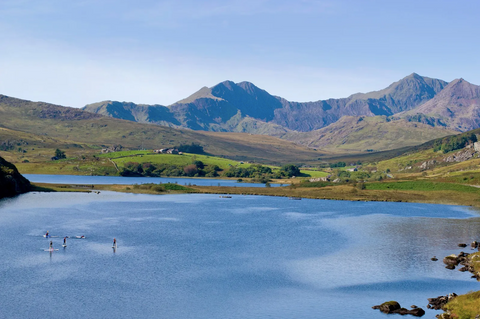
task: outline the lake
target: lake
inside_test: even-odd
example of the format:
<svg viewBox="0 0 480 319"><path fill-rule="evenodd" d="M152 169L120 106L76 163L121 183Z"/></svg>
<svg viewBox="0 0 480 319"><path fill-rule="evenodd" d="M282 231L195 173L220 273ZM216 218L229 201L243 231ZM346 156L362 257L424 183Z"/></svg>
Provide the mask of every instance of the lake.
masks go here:
<svg viewBox="0 0 480 319"><path fill-rule="evenodd" d="M99 193L31 193L0 201L0 245L4 249L0 263L0 318L169 318L173 319L278 318L283 319L306 318L391 318L370 307L389 300L396 300L407 309L414 304L427 310L424 318L432 318L440 312L426 309L428 298L455 292L459 294L480 289L480 284L465 273L445 269L441 259L448 254L459 253L458 243L480 240L480 220L476 212L466 207L408 203L355 202L233 195L231 199L205 194L150 195L103 192ZM64 236L78 236L85 235L85 239L67 239L67 248L60 247ZM57 251L45 252L51 239ZM41 236L48 230L55 238L47 239ZM113 238L117 239L118 249L112 250ZM429 260L435 254L440 260L436 262Z"/></svg>
<svg viewBox="0 0 480 319"><path fill-rule="evenodd" d="M132 177L110 176L91 176L69 175L58 175L36 174L24 174L22 175L32 182L43 183L79 184L118 184L127 185L151 183L176 183L183 185L214 186L247 187L265 187L265 184L261 183L251 183L237 182L237 180L213 179L204 178L162 177ZM272 183L271 186L276 187L288 184L278 184Z"/></svg>

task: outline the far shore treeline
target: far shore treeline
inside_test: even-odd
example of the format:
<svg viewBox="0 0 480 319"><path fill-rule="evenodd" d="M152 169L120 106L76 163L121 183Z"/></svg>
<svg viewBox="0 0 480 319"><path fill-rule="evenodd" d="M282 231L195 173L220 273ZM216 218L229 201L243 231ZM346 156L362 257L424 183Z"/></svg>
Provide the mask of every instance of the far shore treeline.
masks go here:
<svg viewBox="0 0 480 319"><path fill-rule="evenodd" d="M271 179L281 179L290 178L293 176L300 176L300 171L298 166L292 164L286 165L277 170L272 170L270 167L257 164L251 165L248 167L238 167L232 166L227 169L223 170L217 165L205 165L202 161L196 160L190 164L185 166L168 164L164 163L160 164L131 162L126 162L120 173L121 176L146 176L150 177L171 176L202 177L224 177L247 178L262 182L267 182Z"/></svg>

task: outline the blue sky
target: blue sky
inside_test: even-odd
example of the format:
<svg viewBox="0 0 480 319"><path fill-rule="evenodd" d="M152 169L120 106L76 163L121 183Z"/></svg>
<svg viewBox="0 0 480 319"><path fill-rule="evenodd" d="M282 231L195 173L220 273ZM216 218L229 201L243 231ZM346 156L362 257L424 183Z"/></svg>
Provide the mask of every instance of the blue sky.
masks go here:
<svg viewBox="0 0 480 319"><path fill-rule="evenodd" d="M225 80L249 81L272 94L294 101L313 101L321 99L344 97L354 93L381 89L413 72L448 81L461 77L480 86L480 25L479 21L480 1L424 0L420 1L300 0L295 1L279 0L206 1L180 0L170 1L134 0L0 0L0 94L76 107L104 100L113 100L168 105L186 97L204 86L210 87Z"/></svg>

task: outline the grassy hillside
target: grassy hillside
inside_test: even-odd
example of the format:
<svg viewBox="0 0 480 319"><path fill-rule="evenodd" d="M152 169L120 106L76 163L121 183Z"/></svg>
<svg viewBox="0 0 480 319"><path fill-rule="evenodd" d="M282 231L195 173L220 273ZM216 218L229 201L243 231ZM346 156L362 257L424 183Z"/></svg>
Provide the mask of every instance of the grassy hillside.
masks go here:
<svg viewBox="0 0 480 319"><path fill-rule="evenodd" d="M217 165L222 169L226 169L231 166L243 167L247 167L251 165L250 163L239 162L228 159L204 155L190 154L185 153L181 155L167 154L156 154L149 151L137 152L139 151L132 151L126 152L111 153L100 155L101 158L106 157L112 159L119 167L124 166L124 163L131 162L174 165L185 166L191 164L194 160L201 161L206 165Z"/></svg>
<svg viewBox="0 0 480 319"><path fill-rule="evenodd" d="M89 146L98 149L105 145L121 144L124 148L137 149L152 149L170 147L181 144L189 144L193 142L202 145L207 153L242 160L258 161L264 163L281 163L314 161L323 153L269 136L260 136L238 133L225 133L197 132L189 130L181 130L149 124L143 124L101 116L80 110L44 103L40 103L0 96L0 126L8 130L0 130L0 140L8 139L12 131L30 134L29 139L45 140L44 145L46 149L51 143L59 142L56 147L65 148L71 145L89 154ZM36 158L25 157L10 150L8 156L17 163L23 160L36 161ZM70 157L69 151L65 150Z"/></svg>
<svg viewBox="0 0 480 319"><path fill-rule="evenodd" d="M284 138L300 144L315 148L327 150L338 153L384 151L422 144L430 140L458 133L454 131L440 128L435 128L425 124L409 122L405 120L391 120L384 116L368 117L361 117L345 116L338 121L322 129L306 133L290 133L285 135Z"/></svg>
<svg viewBox="0 0 480 319"><path fill-rule="evenodd" d="M184 167L198 161L203 162L206 167L218 166L222 171L227 170L231 167L244 168L250 167L254 163L246 162L240 162L224 158L205 155L183 153L182 155L166 154L157 154L150 150L135 150L133 151L123 151L103 154L83 155L54 161L21 163L17 164L18 169L23 173L49 174L82 175L118 175L126 165L128 163L149 163L156 166L163 164ZM325 172L316 170L302 170L301 172L304 177L321 177L329 175ZM277 171L281 167L270 165L263 165L271 168L272 170Z"/></svg>

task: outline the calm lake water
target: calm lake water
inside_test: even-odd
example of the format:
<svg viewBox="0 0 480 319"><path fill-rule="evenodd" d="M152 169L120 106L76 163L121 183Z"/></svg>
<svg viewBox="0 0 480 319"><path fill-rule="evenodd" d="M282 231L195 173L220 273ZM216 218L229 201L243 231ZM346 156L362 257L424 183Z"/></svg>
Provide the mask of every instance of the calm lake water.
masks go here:
<svg viewBox="0 0 480 319"><path fill-rule="evenodd" d="M233 195L230 200L214 195L142 195L102 192L98 194L72 193L32 193L0 201L0 246L4 248L0 264L0 318L207 318L211 319L246 318L391 318L370 307L388 300L397 300L404 308L414 304L427 310L426 319L440 312L426 309L427 298L455 292L459 294L480 289L480 284L470 278L470 274L446 270L441 260L445 255L461 252L456 244L480 239L480 220L475 213L464 207L405 203L375 203L315 200L290 200L286 198ZM68 239L66 249L61 248L62 238L66 236L86 235L86 239ZM45 252L50 240L59 251ZM118 240L118 249L114 252L111 245L114 237ZM41 237L48 229L55 238L49 239ZM429 260L434 255L441 259L437 262Z"/></svg>
<svg viewBox="0 0 480 319"><path fill-rule="evenodd" d="M189 185L189 184L201 186L224 186L247 187L265 187L265 184L261 183L245 183L234 180L199 178L192 178L142 177L131 177L109 176L88 176L66 175L54 175L32 174L23 174L26 178L32 182L45 183L83 184L118 184L127 185L151 183L177 183L181 185ZM271 184L272 187L280 186L280 184Z"/></svg>

